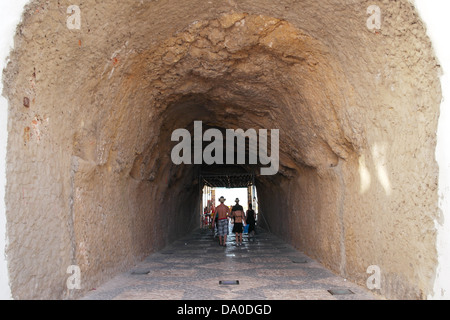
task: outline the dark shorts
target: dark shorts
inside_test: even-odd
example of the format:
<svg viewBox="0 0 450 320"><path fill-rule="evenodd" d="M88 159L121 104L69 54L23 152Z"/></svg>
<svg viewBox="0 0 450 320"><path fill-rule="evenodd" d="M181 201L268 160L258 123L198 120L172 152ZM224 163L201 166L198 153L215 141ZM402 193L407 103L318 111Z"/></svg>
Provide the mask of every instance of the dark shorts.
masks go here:
<svg viewBox="0 0 450 320"><path fill-rule="evenodd" d="M243 223L234 223L233 232L234 233L243 233Z"/></svg>

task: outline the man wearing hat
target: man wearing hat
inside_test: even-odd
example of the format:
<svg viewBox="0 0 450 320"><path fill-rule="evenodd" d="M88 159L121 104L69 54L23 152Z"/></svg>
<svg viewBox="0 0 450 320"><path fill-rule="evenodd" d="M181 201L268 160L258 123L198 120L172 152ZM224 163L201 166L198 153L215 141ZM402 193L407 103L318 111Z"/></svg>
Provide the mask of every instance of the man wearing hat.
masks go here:
<svg viewBox="0 0 450 320"><path fill-rule="evenodd" d="M220 246L226 246L227 237L228 233L228 215L230 214L230 210L224 203L226 199L223 196L219 198L220 205L215 208L215 216L213 220L213 224L212 227L214 228L215 219L217 216L217 229L219 237L219 242Z"/></svg>
<svg viewBox="0 0 450 320"><path fill-rule="evenodd" d="M234 219L234 224L233 231L236 235L236 246L238 246L242 245L243 224L245 223L244 209L243 208L239 203L239 198L236 198L235 203L236 201L236 206L233 206L231 215Z"/></svg>

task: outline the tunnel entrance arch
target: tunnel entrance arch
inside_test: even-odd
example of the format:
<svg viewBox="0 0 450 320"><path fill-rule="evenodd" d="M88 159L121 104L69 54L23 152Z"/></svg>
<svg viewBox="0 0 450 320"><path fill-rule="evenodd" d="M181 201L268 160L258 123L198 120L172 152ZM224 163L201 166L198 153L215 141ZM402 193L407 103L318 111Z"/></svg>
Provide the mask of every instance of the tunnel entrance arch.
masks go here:
<svg viewBox="0 0 450 320"><path fill-rule="evenodd" d="M256 182L271 230L346 278L364 284L368 265L378 264L383 271L383 294L388 297L425 297L431 289L436 260L434 223L437 212L437 169L434 161L435 137L440 99L439 69L424 28L412 4L405 0L385 4L383 26L377 33L367 29L367 2L357 1L348 6L333 0L325 4L310 0L282 5L260 1L241 1L237 7L226 3L210 8L201 1L142 3L127 0L113 5L85 1L82 10L84 20L79 31L65 29L61 4L32 1L27 7L5 75L5 95L9 100L6 204L9 242L7 250L12 292L15 298L52 297L71 297L64 287L68 265L81 266L85 288L92 287L187 232L185 226L195 225L199 195L199 167L176 166L170 162L170 132L187 127L195 120L206 120L214 127L240 119L241 128L280 128L280 173L273 177L259 177ZM269 212L289 212L282 220Z"/></svg>

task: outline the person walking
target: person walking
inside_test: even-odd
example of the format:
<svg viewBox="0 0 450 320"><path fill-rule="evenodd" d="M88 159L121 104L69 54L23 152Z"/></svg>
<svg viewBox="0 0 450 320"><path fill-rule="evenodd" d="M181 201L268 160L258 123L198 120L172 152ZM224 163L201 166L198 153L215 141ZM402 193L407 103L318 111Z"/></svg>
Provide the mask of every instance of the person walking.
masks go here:
<svg viewBox="0 0 450 320"><path fill-rule="evenodd" d="M249 202L248 208L249 208L246 212L246 222L248 226L248 234L249 238L252 237L254 237L255 233L255 224L256 226L255 212L252 208L252 204L250 203Z"/></svg>
<svg viewBox="0 0 450 320"><path fill-rule="evenodd" d="M233 231L236 235L236 246L241 246L242 244L243 227L245 222L245 219L243 207L239 204L239 200L237 197L235 201L236 205L232 208L232 212L231 215L234 219L234 224Z"/></svg>
<svg viewBox="0 0 450 320"><path fill-rule="evenodd" d="M226 246L226 244L228 233L228 217L230 213L230 210L224 203L226 200L223 196L219 198L220 205L215 208L215 216L213 219L213 226L212 226L214 229L214 224L217 223L217 230L219 238L219 245L222 246ZM216 219L217 216L217 221Z"/></svg>

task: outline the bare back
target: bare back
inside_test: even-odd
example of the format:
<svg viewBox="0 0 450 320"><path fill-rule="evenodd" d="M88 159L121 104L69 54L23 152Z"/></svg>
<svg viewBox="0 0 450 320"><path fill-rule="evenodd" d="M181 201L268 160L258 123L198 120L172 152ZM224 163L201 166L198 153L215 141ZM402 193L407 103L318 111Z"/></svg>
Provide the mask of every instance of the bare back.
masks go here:
<svg viewBox="0 0 450 320"><path fill-rule="evenodd" d="M233 215L235 220L233 221L236 223L242 223L243 215L243 211L239 210L235 211L234 211Z"/></svg>
<svg viewBox="0 0 450 320"><path fill-rule="evenodd" d="M222 220L227 218L229 213L230 213L230 209L226 206L224 204L220 204L220 205L216 207L216 213L218 217L219 220Z"/></svg>

